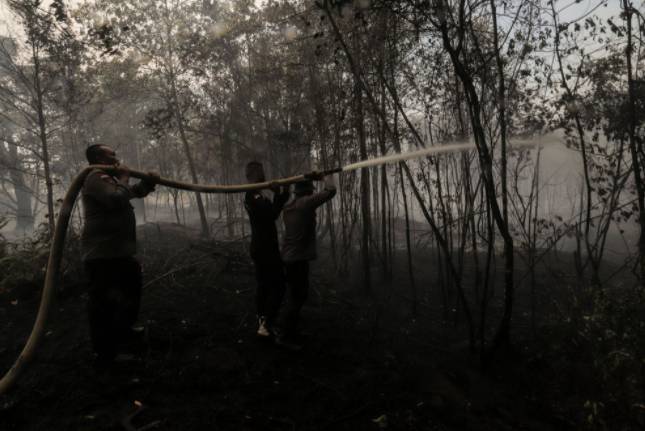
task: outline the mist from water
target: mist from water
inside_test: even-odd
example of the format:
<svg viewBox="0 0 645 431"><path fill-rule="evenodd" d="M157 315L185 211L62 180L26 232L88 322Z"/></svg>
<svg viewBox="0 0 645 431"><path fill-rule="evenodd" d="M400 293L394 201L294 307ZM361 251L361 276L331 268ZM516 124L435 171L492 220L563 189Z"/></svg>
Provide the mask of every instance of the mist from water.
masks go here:
<svg viewBox="0 0 645 431"><path fill-rule="evenodd" d="M419 158L437 154L461 152L476 149L475 142L455 142L449 144L434 146L415 151L393 154L361 161L347 165L342 168L343 171L350 171L385 164L389 164L405 160ZM540 140L511 140L507 142L508 146L513 148L526 147L536 147L557 143L555 142L544 142Z"/></svg>

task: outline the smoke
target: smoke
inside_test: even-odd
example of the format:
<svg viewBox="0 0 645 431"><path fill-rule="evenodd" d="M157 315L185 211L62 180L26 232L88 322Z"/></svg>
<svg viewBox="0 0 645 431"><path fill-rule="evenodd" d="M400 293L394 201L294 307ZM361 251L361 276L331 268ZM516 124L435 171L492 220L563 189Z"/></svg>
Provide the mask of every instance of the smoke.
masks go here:
<svg viewBox="0 0 645 431"><path fill-rule="evenodd" d="M209 27L209 31L211 35L212 36L216 39L223 37L227 33L229 29L227 24L223 22L215 22Z"/></svg>
<svg viewBox="0 0 645 431"><path fill-rule="evenodd" d="M298 31L296 27L292 25L289 25L284 28L283 32L284 36L287 41L294 41L297 37L298 35Z"/></svg>

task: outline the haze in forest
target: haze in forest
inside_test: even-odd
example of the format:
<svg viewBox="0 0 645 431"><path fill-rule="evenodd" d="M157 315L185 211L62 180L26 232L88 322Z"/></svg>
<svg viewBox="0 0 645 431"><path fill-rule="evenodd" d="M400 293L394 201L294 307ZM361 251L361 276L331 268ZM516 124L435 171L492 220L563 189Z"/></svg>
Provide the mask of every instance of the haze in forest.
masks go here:
<svg viewBox="0 0 645 431"><path fill-rule="evenodd" d="M213 193L177 184L158 187L143 199L133 199L146 288L143 303L158 334L187 330L185 352L166 339L154 343L145 396L173 392L158 386L165 379L190 390L204 376L247 382L232 389L243 400L283 390L272 381L295 379L290 360L294 360L315 397L328 392L342 406L332 415L303 417L297 401L265 416L289 418L280 424L353 429L415 426L423 430L448 411L493 418L489 429L640 429L645 422L643 357L645 334L645 44L645 3L627 0L318 0L172 0L4 1L0 5L0 313L9 318L12 334L0 333L0 363L10 364L23 346L13 333L28 333L28 318L38 309L48 257L63 256L60 281L50 267L48 287L61 297L61 311L79 316L87 290L88 267L81 261L85 208L79 201L70 208L61 201L76 176L87 167L86 148L97 144L111 147L126 167L184 183L220 185L246 184L249 162L262 162L268 180L304 174L328 199L315 210L318 257L300 268L312 285L308 312L314 323L316 354L270 360L288 369L259 370L242 358L272 356L244 338L249 324L262 331L267 320L249 310L256 290L249 210L243 193ZM341 378L320 372L333 351L351 354L352 371ZM279 245L274 244L276 280L282 280L287 217L274 216ZM473 407L481 386L499 389L500 379L515 390ZM274 185L256 196L289 206L285 193ZM36 377L23 388L44 406L54 395L34 390ZM70 349L61 349L53 362L83 364ZM248 426L239 409L221 414L239 429ZM72 217L64 244L53 235L69 211ZM540 417L529 427L499 406ZM28 406L6 403L16 425ZM80 397L59 403L92 412ZM105 171L105 182L126 178L125 171ZM367 404L360 406L343 399L347 389ZM214 428L213 422L197 413L200 429ZM258 380L272 389L260 392L245 383ZM261 181L257 163L250 163L251 179ZM148 192L157 176L142 175ZM147 195L121 183L131 197ZM56 325L52 341L61 334L72 331ZM209 324L184 324L195 315ZM258 428L278 426L268 418ZM433 364L440 356L449 371ZM211 368L231 362L231 370Z"/></svg>
<svg viewBox="0 0 645 431"><path fill-rule="evenodd" d="M561 146L560 150L552 148L542 152L543 163L539 167L540 186L546 191L540 211L541 215L546 218L557 216L562 217L572 216L577 204L571 200L578 195L575 191L579 186L581 179L578 159L575 152ZM565 4L559 12L561 22L575 22L591 18L603 20L616 15L619 11L618 5L613 2L599 2L588 1L575 4ZM307 4L297 12L285 15L286 20L277 15L278 27L295 29L294 24L303 13L311 7ZM19 33L17 16L11 14L7 5L3 3L2 15L9 32L15 31ZM155 211L153 216L139 217L139 223L146 221L172 221L172 216ZM15 221L10 218L2 231L11 238L15 229ZM139 156L132 157L132 151L128 148L125 155L125 161L135 166L140 163ZM78 8L82 12L85 2L65 2L66 7L71 11ZM276 169L271 166L270 171L277 175L289 175L296 172L287 172L283 167ZM417 108L410 101L407 108L410 116L414 118ZM301 162L288 168L306 169L313 165ZM412 212L414 221L422 221L423 217L418 209ZM35 226L43 221L44 212L40 211L35 216ZM614 238L612 233L611 243L622 244L623 252L626 244L621 238ZM78 16L77 21L82 24L85 15L93 19L93 15L75 12ZM125 144L118 138L112 145L120 150ZM194 217L194 208L183 209L184 213L188 212L188 220ZM506 16L500 16L500 26L510 25ZM363 4L359 2L354 5L359 10L369 7L369 2ZM256 11L262 10L265 5L256 1L253 5ZM52 7L52 2L42 2L41 11ZM148 138L140 135L127 137L144 142ZM217 2L207 2L203 4L211 8L218 4ZM121 55L113 58L118 62L128 58ZM346 13L351 7L351 2L343 6ZM82 160L82 154L76 154L74 160ZM626 229L631 233L634 226L627 224ZM116 123L120 121L117 112L113 117ZM241 176L233 174L232 179L241 180ZM232 6L228 4L223 10L231 10ZM228 18L216 20L214 22L225 22ZM82 153L82 148L77 147L76 151ZM186 197L180 194L182 200ZM196 82L190 86L200 84ZM142 144L137 144L137 149Z"/></svg>

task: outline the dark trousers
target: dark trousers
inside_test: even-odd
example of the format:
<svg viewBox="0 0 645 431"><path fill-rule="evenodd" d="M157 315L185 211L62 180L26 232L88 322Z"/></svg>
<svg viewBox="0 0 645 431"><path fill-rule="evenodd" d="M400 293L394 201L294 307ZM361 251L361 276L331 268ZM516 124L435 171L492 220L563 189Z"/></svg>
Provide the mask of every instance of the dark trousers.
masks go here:
<svg viewBox="0 0 645 431"><path fill-rule="evenodd" d="M114 358L118 352L118 348L129 341L132 334L132 327L136 321L138 314L141 300L142 278L141 267L138 261L132 257L97 259L85 262L85 268L89 281L89 301L88 306L90 333L93 349L101 359L110 360Z"/></svg>
<svg viewBox="0 0 645 431"><path fill-rule="evenodd" d="M288 287L288 297L287 304L284 316L284 330L286 335L290 336L297 335L300 312L308 296L309 284L309 260L285 263L286 276Z"/></svg>
<svg viewBox="0 0 645 431"><path fill-rule="evenodd" d="M253 256L257 283L256 298L257 315L265 317L269 326L273 325L277 316L284 296L285 288L285 279L283 263L279 255L256 256Z"/></svg>

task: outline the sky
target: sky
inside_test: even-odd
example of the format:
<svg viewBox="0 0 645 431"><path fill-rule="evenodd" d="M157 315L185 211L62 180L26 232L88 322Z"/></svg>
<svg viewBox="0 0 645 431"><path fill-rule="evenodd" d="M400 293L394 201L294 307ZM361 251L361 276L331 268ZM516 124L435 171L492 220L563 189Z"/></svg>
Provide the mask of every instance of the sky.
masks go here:
<svg viewBox="0 0 645 431"><path fill-rule="evenodd" d="M563 20L572 21L584 16L596 6L605 0L583 0L577 4L575 0L559 0L556 4L562 12ZM606 6L602 6L594 10L593 14L603 18L607 18L613 15L618 15L620 8L620 0L606 0ZM0 33L6 33L6 27L11 28L12 24L11 16L8 9L6 0L0 0ZM69 7L82 2L82 0L68 0L65 2ZM52 2L50 0L46 0L42 3L45 7ZM261 4L264 0L256 0L256 4ZM634 1L638 4L640 2Z"/></svg>

